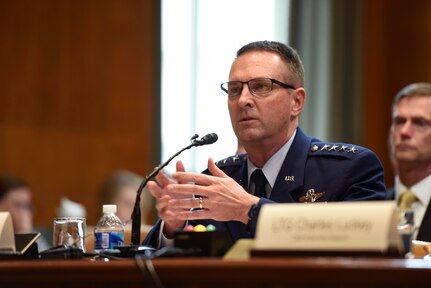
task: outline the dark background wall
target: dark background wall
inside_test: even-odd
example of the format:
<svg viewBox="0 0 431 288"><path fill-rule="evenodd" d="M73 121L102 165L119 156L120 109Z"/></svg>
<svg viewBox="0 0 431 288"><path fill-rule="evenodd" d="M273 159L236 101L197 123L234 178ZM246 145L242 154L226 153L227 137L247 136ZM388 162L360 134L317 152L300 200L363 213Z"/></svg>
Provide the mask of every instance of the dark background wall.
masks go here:
<svg viewBox="0 0 431 288"><path fill-rule="evenodd" d="M27 180L33 188L36 207L35 224L50 226L61 197L65 196L86 206L88 212L87 223L95 223L100 216L101 209L97 194L103 180L115 170L124 168L146 176L159 159L159 72L160 56L159 25L160 5L158 0L38 0L20 0L14 1L0 0L0 172L13 173Z"/></svg>
<svg viewBox="0 0 431 288"><path fill-rule="evenodd" d="M94 223L101 214L97 194L102 181L115 170L125 168L144 175L148 174L159 161L160 139L159 127L160 71L160 3L156 0L38 0L0 1L0 172L9 172L25 178L33 186L36 208L36 225L50 226L61 196L65 196L86 206L88 212L87 223ZM363 0L361 29L362 95L359 107L362 121L360 135L364 145L374 150L381 159L385 167L387 185L392 185L393 177L387 153L387 134L390 124L390 104L397 91L408 83L419 81L431 81L431 1L423 0L408 1L396 0Z"/></svg>
<svg viewBox="0 0 431 288"><path fill-rule="evenodd" d="M365 146L372 148L378 155L384 164L386 182L388 186L393 185L393 175L387 151L387 138L391 117L391 104L394 96L400 89L410 83L422 81L431 82L431 20L431 1L423 0L408 1L404 0L363 0L362 37L363 48L362 57L362 84L362 138Z"/></svg>

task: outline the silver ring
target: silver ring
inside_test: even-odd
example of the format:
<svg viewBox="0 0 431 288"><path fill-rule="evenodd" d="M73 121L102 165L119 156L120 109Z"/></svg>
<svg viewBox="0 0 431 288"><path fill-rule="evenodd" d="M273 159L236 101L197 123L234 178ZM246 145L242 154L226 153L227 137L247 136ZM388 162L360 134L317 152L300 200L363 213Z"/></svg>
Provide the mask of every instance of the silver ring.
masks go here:
<svg viewBox="0 0 431 288"><path fill-rule="evenodd" d="M197 198L199 199L199 209L203 209L203 198L201 197Z"/></svg>

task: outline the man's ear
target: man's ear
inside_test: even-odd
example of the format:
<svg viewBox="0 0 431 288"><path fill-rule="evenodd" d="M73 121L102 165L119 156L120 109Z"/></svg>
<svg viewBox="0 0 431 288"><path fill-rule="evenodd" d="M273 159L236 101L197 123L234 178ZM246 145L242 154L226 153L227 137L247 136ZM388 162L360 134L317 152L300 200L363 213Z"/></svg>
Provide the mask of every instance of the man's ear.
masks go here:
<svg viewBox="0 0 431 288"><path fill-rule="evenodd" d="M292 116L297 117L301 112L304 106L306 98L306 92L304 88L301 87L294 90L291 96L293 97L291 98L292 104Z"/></svg>

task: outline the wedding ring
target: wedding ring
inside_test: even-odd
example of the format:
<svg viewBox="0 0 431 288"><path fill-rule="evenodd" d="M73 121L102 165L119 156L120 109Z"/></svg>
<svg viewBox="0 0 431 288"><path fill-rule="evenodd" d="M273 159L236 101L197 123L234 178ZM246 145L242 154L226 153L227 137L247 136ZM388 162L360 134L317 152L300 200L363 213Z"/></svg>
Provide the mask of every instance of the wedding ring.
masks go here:
<svg viewBox="0 0 431 288"><path fill-rule="evenodd" d="M203 198L201 197L197 198L199 199L199 209L203 209Z"/></svg>

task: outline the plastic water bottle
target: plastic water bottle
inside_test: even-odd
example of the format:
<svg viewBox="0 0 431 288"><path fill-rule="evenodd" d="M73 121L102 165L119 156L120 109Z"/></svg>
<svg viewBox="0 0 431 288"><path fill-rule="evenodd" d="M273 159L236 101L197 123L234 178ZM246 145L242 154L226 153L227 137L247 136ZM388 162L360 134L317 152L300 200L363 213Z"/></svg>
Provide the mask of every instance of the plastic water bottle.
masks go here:
<svg viewBox="0 0 431 288"><path fill-rule="evenodd" d="M124 226L123 224L116 214L117 210L117 205L103 205L103 215L97 223L94 229L94 248L96 253L103 251L110 251L115 250L115 246L124 246Z"/></svg>

